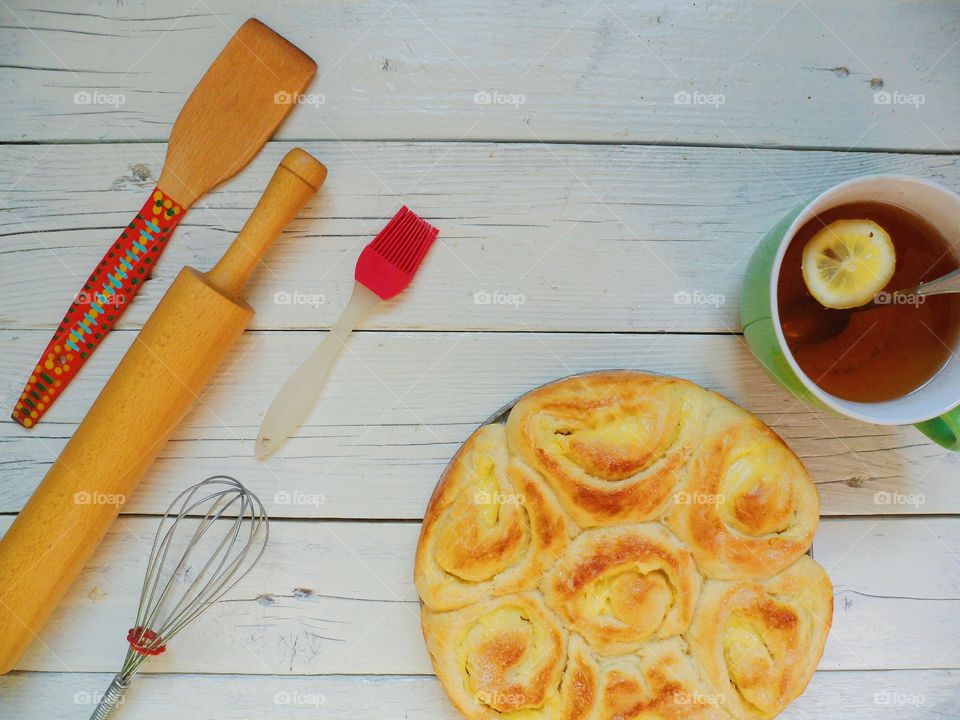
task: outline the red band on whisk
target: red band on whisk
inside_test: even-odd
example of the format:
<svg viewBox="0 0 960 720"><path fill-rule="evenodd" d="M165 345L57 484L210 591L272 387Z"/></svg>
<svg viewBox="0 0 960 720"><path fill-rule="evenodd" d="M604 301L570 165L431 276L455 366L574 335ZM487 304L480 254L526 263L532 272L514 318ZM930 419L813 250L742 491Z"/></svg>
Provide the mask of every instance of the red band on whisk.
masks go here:
<svg viewBox="0 0 960 720"><path fill-rule="evenodd" d="M133 650L141 655L154 656L161 654L166 650L166 645L162 644L154 647L153 643L158 637L156 632L148 628L138 627L132 628L128 631L127 640Z"/></svg>

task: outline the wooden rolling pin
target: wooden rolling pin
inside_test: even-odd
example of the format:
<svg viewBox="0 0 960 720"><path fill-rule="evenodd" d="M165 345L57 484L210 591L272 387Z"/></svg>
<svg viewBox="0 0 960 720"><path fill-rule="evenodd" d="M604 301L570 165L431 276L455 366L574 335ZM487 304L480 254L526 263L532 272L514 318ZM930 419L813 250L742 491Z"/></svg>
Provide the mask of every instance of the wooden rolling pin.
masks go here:
<svg viewBox="0 0 960 720"><path fill-rule="evenodd" d="M326 179L326 167L301 149L293 149L285 156L257 205L233 243L213 269L206 274L186 266L171 285L67 445L0 542L0 675L12 669L66 592L178 422L184 416L226 354L244 330L255 311L239 295L266 250Z"/></svg>

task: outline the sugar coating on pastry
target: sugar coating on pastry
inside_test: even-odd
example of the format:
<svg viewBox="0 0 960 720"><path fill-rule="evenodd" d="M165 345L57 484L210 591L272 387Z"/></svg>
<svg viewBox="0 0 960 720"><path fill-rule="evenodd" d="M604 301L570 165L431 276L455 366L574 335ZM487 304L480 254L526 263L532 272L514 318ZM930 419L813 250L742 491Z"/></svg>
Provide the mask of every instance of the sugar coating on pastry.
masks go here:
<svg viewBox="0 0 960 720"><path fill-rule="evenodd" d="M730 720L730 715L725 711L724 698L706 684L691 657L686 643L678 636L664 640L645 644L638 652L608 660L601 665L598 701L590 720L646 720L653 718L660 720Z"/></svg>
<svg viewBox="0 0 960 720"><path fill-rule="evenodd" d="M484 426L473 434L457 454L437 487L425 517L415 562L415 581L423 601L433 610L448 610L507 593L533 589L568 542L569 524L556 499L537 474L519 460L508 457L505 428L502 424Z"/></svg>
<svg viewBox="0 0 960 720"><path fill-rule="evenodd" d="M679 486L666 520L669 527L690 547L701 571L711 577L722 579L769 576L781 571L807 551L811 544L819 521L819 501L817 491L806 469L778 435L749 413L718 395L714 395L707 404L709 413L699 449L692 458Z"/></svg>
<svg viewBox="0 0 960 720"><path fill-rule="evenodd" d="M570 629L583 635L597 652L604 655L624 654L637 649L644 641L678 635L686 630L691 621L702 581L689 551L663 526L652 523L585 530L577 537L564 555L548 572L541 586L547 604L563 617Z"/></svg>
<svg viewBox="0 0 960 720"><path fill-rule="evenodd" d="M712 687L725 698L725 707L734 717L764 719L774 717L802 692L811 678L824 647L832 616L832 587L826 572L811 557L803 556L783 572L763 580L718 581L709 579L705 584L696 616L687 635L693 654Z"/></svg>
<svg viewBox="0 0 960 720"><path fill-rule="evenodd" d="M587 717L595 702L598 677L597 663L581 638L570 635L537 594L521 593L470 605L460 610L437 613L424 606L422 613L422 628L436 673L454 704L466 716L472 718L512 718L516 720L574 720Z"/></svg>
<svg viewBox="0 0 960 720"><path fill-rule="evenodd" d="M507 426L511 451L542 473L572 518L583 528L654 519L670 499L679 474L699 441L704 418L701 406L706 392L686 380L623 371L595 373L562 380L536 389L519 400L509 415Z"/></svg>
<svg viewBox="0 0 960 720"><path fill-rule="evenodd" d="M423 603L422 626L434 669L453 703L466 718L625 720L762 720L775 716L804 690L820 659L832 617L832 587L824 570L807 555L818 523L818 497L810 476L782 440L754 416L717 394L683 380L637 372L611 371L561 380L529 393L516 404L505 423L482 426L466 441L442 477L429 503L417 550L414 576Z"/></svg>

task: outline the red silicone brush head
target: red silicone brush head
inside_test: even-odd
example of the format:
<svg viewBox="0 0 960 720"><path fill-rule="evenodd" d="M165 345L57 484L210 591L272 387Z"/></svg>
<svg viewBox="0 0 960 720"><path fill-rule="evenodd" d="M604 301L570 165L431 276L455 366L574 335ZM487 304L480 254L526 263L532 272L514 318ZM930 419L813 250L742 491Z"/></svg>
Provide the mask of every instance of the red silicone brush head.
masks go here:
<svg viewBox="0 0 960 720"><path fill-rule="evenodd" d="M428 223L404 206L362 252L356 265L355 279L384 300L390 299L406 288L438 234L438 229Z"/></svg>

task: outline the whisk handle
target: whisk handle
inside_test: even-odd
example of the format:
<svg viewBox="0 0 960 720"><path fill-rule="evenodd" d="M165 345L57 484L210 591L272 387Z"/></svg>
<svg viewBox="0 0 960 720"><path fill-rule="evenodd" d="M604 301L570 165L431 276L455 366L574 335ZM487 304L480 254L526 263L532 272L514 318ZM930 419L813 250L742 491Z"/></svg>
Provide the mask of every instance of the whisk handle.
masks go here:
<svg viewBox="0 0 960 720"><path fill-rule="evenodd" d="M127 691L130 686L129 680L124 679L120 673L114 677L91 716L90 720L106 720L111 717L116 710L122 703Z"/></svg>

